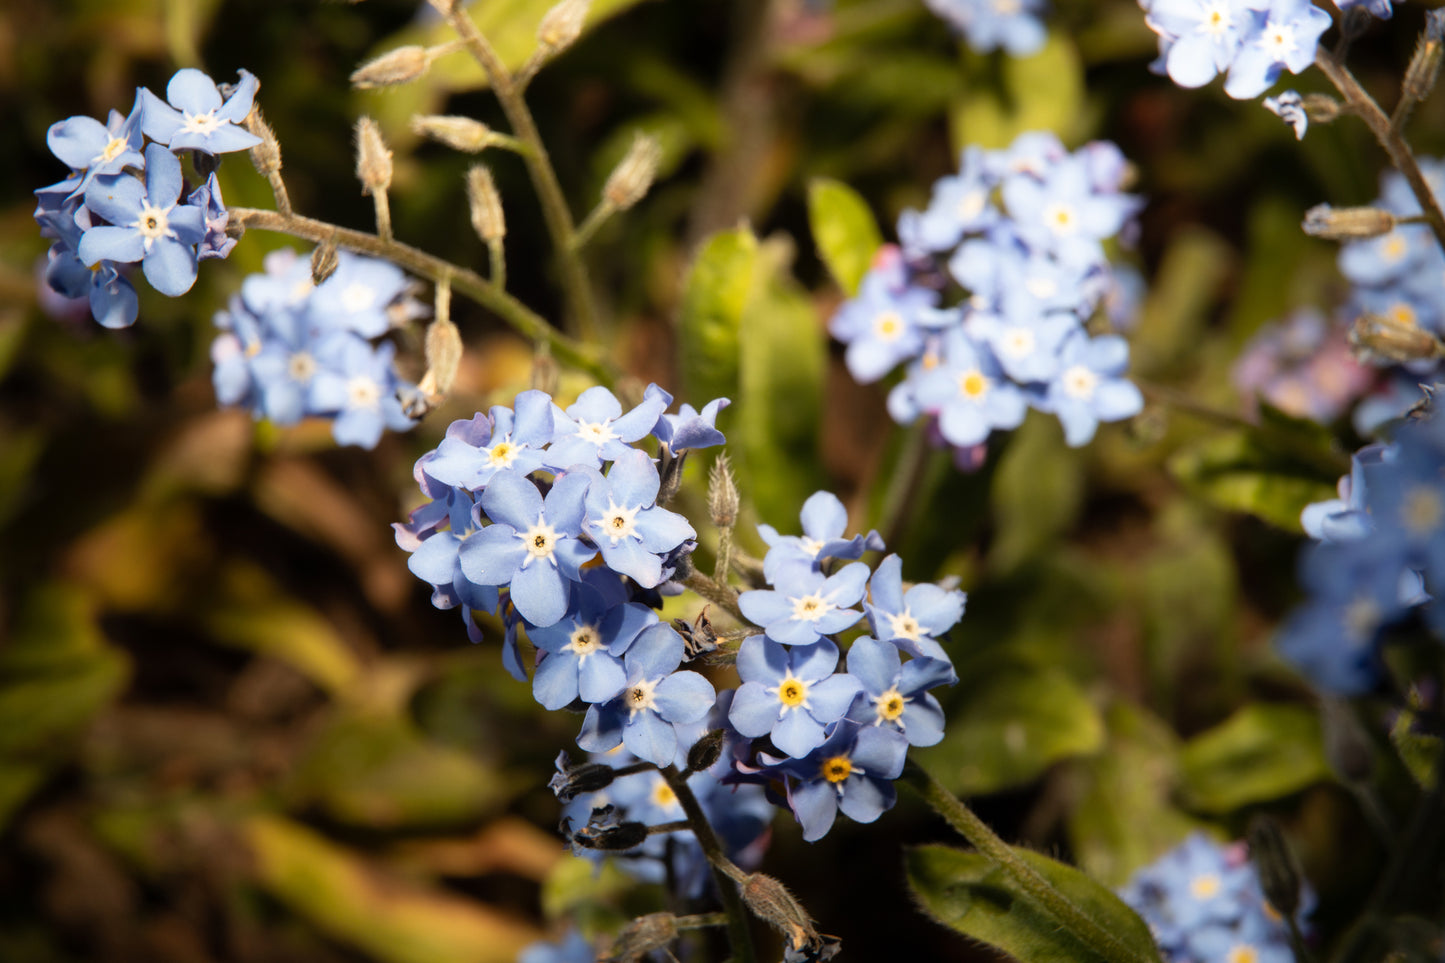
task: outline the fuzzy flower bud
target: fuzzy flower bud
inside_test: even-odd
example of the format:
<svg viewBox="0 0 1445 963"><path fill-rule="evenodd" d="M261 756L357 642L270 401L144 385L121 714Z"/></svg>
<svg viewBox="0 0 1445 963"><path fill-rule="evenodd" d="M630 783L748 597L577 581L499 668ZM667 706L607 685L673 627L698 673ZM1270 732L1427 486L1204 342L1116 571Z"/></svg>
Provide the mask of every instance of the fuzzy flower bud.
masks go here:
<svg viewBox="0 0 1445 963"><path fill-rule="evenodd" d="M713 524L720 528L731 528L736 522L739 509L740 498L727 454L720 454L714 462L709 472L709 510Z"/></svg>
<svg viewBox="0 0 1445 963"><path fill-rule="evenodd" d="M565 751L560 753L555 762L557 771L548 783L558 800L564 803L569 802L581 795L599 791L608 787L614 780L616 773L614 768L602 763L585 763L573 765Z"/></svg>
<svg viewBox="0 0 1445 963"><path fill-rule="evenodd" d="M1397 220L1394 214L1387 210L1371 207L1356 207L1336 208L1326 204L1319 204L1307 211L1301 228L1306 234L1328 240L1343 241L1377 237L1388 233L1396 228Z"/></svg>
<svg viewBox="0 0 1445 963"><path fill-rule="evenodd" d="M366 115L357 120L355 129L357 145L357 175L363 186L363 194L374 194L389 190L393 174L392 153L387 149L379 128L375 121Z"/></svg>
<svg viewBox="0 0 1445 963"><path fill-rule="evenodd" d="M1389 315L1365 313L1356 320L1349 334L1350 344L1357 352L1393 363L1445 358L1445 344L1430 333L1422 329L1412 320Z"/></svg>
<svg viewBox="0 0 1445 963"><path fill-rule="evenodd" d="M628 210L644 197L655 179L662 150L654 137L639 133L635 137L632 145L627 154L609 176L603 190L603 198L617 210Z"/></svg>
<svg viewBox="0 0 1445 963"><path fill-rule="evenodd" d="M1445 51L1445 11L1435 10L1427 13L1426 29L1419 38L1416 48L1402 81L1402 95L1406 102L1417 103L1425 98L1434 87L1441 68L1442 55Z"/></svg>
<svg viewBox="0 0 1445 963"><path fill-rule="evenodd" d="M336 270L339 264L339 257L334 237L326 240L313 249L310 262L312 280L314 284L319 285L331 276Z"/></svg>
<svg viewBox="0 0 1445 963"><path fill-rule="evenodd" d="M739 890L744 902L752 913L783 935L787 943L785 960L827 960L837 953L839 946L838 938L819 934L811 918L789 891L775 878L754 872L740 882Z"/></svg>
<svg viewBox="0 0 1445 963"><path fill-rule="evenodd" d="M480 152L490 144L495 136L490 128L485 124L464 116L440 115L419 115L412 118L410 124L411 130L418 135L437 141L456 150L472 153Z"/></svg>
<svg viewBox="0 0 1445 963"><path fill-rule="evenodd" d="M418 45L406 45L382 55L361 66L350 75L350 84L358 90L401 85L415 80L425 75L429 67L431 56L426 48Z"/></svg>
<svg viewBox="0 0 1445 963"><path fill-rule="evenodd" d="M1340 116L1342 109L1340 101L1330 95L1318 93L1313 93L1302 96L1303 106L1311 123L1326 124L1334 121Z"/></svg>
<svg viewBox="0 0 1445 963"><path fill-rule="evenodd" d="M506 235L506 223L500 197L490 170L482 165L475 165L467 172L467 192L472 224L478 235L489 244L499 243Z"/></svg>
<svg viewBox="0 0 1445 963"><path fill-rule="evenodd" d="M699 772L709 769L719 759L726 736L726 731L722 729L715 729L707 732L689 749L687 757L687 768L689 772Z"/></svg>
<svg viewBox="0 0 1445 963"><path fill-rule="evenodd" d="M621 932L605 959L619 963L635 963L655 951L665 949L677 936L677 919L672 913L658 912L634 918Z"/></svg>
<svg viewBox="0 0 1445 963"><path fill-rule="evenodd" d="M538 27L537 36L539 43L549 56L557 54L573 44L581 34L583 29L591 0L562 0L544 15Z"/></svg>

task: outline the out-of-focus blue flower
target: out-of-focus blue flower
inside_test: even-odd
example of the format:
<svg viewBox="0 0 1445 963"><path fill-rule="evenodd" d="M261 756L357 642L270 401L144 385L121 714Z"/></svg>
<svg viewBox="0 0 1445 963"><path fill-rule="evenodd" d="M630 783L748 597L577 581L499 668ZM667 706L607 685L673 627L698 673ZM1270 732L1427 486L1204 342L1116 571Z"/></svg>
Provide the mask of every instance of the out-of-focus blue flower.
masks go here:
<svg viewBox="0 0 1445 963"><path fill-rule="evenodd" d="M910 211L900 218L899 234L905 248L911 252L938 254L953 250L965 235L987 230L998 222L1001 215L991 196L999 179L988 166L986 153L980 148L971 145L961 153L959 174L946 176L935 182L929 206L921 213Z"/></svg>
<svg viewBox="0 0 1445 963"><path fill-rule="evenodd" d="M389 261L366 257L352 257L339 260L335 271L311 295L308 307L312 323L322 327L350 330L365 338L374 338L385 334L392 326L388 308L402 296L407 285L406 277L401 270Z"/></svg>
<svg viewBox="0 0 1445 963"><path fill-rule="evenodd" d="M1047 39L1047 32L1040 18L1045 6L1042 0L924 0L929 8L963 34L970 47L977 52L985 53L1001 48L1011 55L1021 57L1037 52Z"/></svg>
<svg viewBox="0 0 1445 963"><path fill-rule="evenodd" d="M1018 173L1005 179L1001 192L1016 232L1035 249L1051 253L1066 265L1092 266L1106 262L1099 242L1116 234L1139 207L1138 200L1131 195L1096 191L1085 157L1068 157L1054 164L1041 176Z"/></svg>
<svg viewBox="0 0 1445 963"><path fill-rule="evenodd" d="M517 959L517 963L592 963L596 958L596 953L591 944L577 930L571 930L559 941L553 942L541 941L530 944L522 950Z"/></svg>
<svg viewBox="0 0 1445 963"><path fill-rule="evenodd" d="M745 737L771 736L773 744L790 757L801 758L824 742L826 728L842 718L861 689L859 681L849 674L835 672L839 656L837 646L825 639L787 651L783 646L763 636L749 636L738 650L737 669L743 681L732 702L728 720Z"/></svg>
<svg viewBox="0 0 1445 963"><path fill-rule="evenodd" d="M988 347L974 343L962 330L954 329L944 336L943 363L922 374L915 388L915 396L923 410L937 415L940 432L949 443L962 448L984 442L995 429L1013 429L1023 421L1027 406L1024 396L1006 376Z"/></svg>
<svg viewBox="0 0 1445 963"><path fill-rule="evenodd" d="M1060 370L1048 385L1045 406L1057 416L1064 427L1066 442L1075 447L1085 444L1093 438L1099 423L1117 421L1137 415L1143 409L1143 398L1137 386L1123 377L1128 361L1128 345L1121 337L1107 335L1091 339L1081 332L1075 332L1060 350Z"/></svg>
<svg viewBox="0 0 1445 963"><path fill-rule="evenodd" d="M1366 466L1393 460L1395 448L1386 444L1374 444L1361 449L1352 456L1350 474L1340 478L1338 485L1339 498L1311 504L1304 509L1301 516L1301 525L1310 537L1325 542L1347 542L1363 538L1373 530L1366 499Z"/></svg>
<svg viewBox="0 0 1445 963"><path fill-rule="evenodd" d="M870 383L879 379L898 364L917 354L921 348L924 334L918 314L933 307L938 298L936 292L918 288L908 288L901 292L894 291L881 276L871 273L864 278L857 296L846 303L830 320L829 329L834 336L848 344L845 361L851 374L859 383Z"/></svg>
<svg viewBox="0 0 1445 963"><path fill-rule="evenodd" d="M175 297L188 291L196 279L196 247L205 235L204 217L199 209L179 203L183 182L179 160L166 149L153 143L145 149L146 170L144 183L127 173L98 175L85 190L85 206L110 224L106 226L92 226L84 232L77 249L81 260L89 267L101 262L132 263L140 260L147 280L161 293Z"/></svg>
<svg viewBox="0 0 1445 963"><path fill-rule="evenodd" d="M862 617L862 612L851 607L862 599L869 573L866 565L855 561L829 576L804 566L789 566L779 573L774 590L752 590L739 595L739 606L745 617L763 628L768 636L776 641L792 645L806 645L817 641L820 637L842 631L852 626Z"/></svg>
<svg viewBox="0 0 1445 963"><path fill-rule="evenodd" d="M1370 387L1376 372L1356 362L1343 327L1331 325L1319 311L1305 309L1294 312L1284 320L1266 325L1246 344L1232 370L1233 383L1247 396L1255 395L1289 415L1327 423L1342 415L1348 406Z"/></svg>
<svg viewBox="0 0 1445 963"><path fill-rule="evenodd" d="M627 673L626 687L619 697L588 709L578 741L579 747L592 752L604 752L621 744L638 757L660 766L671 765L680 747L676 726L694 723L706 716L716 700L716 692L705 678L692 671L678 671L684 652L683 640L669 625L659 624L645 629L628 649L624 660Z"/></svg>
<svg viewBox="0 0 1445 963"><path fill-rule="evenodd" d="M1169 77L1181 86L1190 88L1203 86L1228 69L1255 25L1255 13L1244 0L1151 0L1147 7L1147 23L1161 38L1161 59Z"/></svg>
<svg viewBox="0 0 1445 963"><path fill-rule="evenodd" d="M864 635L853 642L848 652L847 671L861 683L863 690L850 708L848 717L859 724L880 726L901 731L911 746L934 746L943 739L944 714L938 700L927 692L933 688L954 683L957 677L951 664L933 659L915 658L903 663L896 647Z"/></svg>
<svg viewBox="0 0 1445 963"><path fill-rule="evenodd" d="M260 143L260 139L239 126L250 112L260 82L246 70L239 71L240 83L224 98L214 81L200 70L186 67L173 76L167 87L167 103L148 90L142 89L143 117L142 128L146 136L174 150L193 149L212 154L246 150Z"/></svg>
<svg viewBox="0 0 1445 963"><path fill-rule="evenodd" d="M788 802L803 829L804 839L811 842L823 837L832 826L839 810L858 823L872 823L897 801L893 782L902 772L908 745L902 734L893 730L872 726L863 726L844 719L824 743L805 758L787 763L782 769L789 775Z"/></svg>

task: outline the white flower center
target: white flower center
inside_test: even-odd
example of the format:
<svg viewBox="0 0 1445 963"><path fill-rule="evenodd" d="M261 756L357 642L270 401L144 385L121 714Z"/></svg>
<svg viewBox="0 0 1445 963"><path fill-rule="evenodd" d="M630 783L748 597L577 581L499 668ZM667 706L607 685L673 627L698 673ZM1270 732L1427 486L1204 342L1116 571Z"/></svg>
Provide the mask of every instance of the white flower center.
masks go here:
<svg viewBox="0 0 1445 963"><path fill-rule="evenodd" d="M964 195L957 206L956 215L959 220L966 222L971 221L979 216L983 211L987 202L987 193L980 190L973 190Z"/></svg>
<svg viewBox="0 0 1445 963"><path fill-rule="evenodd" d="M108 162L116 158L128 148L128 142L120 138L112 138L102 150L92 160L92 165Z"/></svg>
<svg viewBox="0 0 1445 963"><path fill-rule="evenodd" d="M341 304L344 309L351 312L359 312L370 310L376 302L376 291L368 285L359 282L348 285L343 291L341 297Z"/></svg>
<svg viewBox="0 0 1445 963"><path fill-rule="evenodd" d="M886 614L890 624L890 629L894 638L902 638L917 642L921 637L922 633L920 625L907 608L903 612L898 614Z"/></svg>
<svg viewBox="0 0 1445 963"><path fill-rule="evenodd" d="M1231 948L1226 955L1224 963L1258 963L1259 957L1259 951L1254 947L1248 944L1238 944Z"/></svg>
<svg viewBox="0 0 1445 963"><path fill-rule="evenodd" d="M1267 53L1277 62L1284 62L1298 47L1293 28L1287 25L1275 25L1270 29L1266 31L1262 40L1262 44Z"/></svg>
<svg viewBox="0 0 1445 963"><path fill-rule="evenodd" d="M135 222L131 226L140 232L144 240L144 250L149 253L154 241L163 238L176 237L168 225L168 215L171 207L163 208L153 207L148 199L143 201L143 207Z"/></svg>
<svg viewBox="0 0 1445 963"><path fill-rule="evenodd" d="M291 287L287 303L291 305L299 304L309 298L315 287L311 279L307 277L298 279Z"/></svg>
<svg viewBox="0 0 1445 963"><path fill-rule="evenodd" d="M1192 897L1198 900L1208 900L1218 894L1223 883L1216 874L1203 874L1192 879L1189 885L1189 890Z"/></svg>
<svg viewBox="0 0 1445 963"><path fill-rule="evenodd" d="M643 680L628 689L623 696L624 704L629 711L629 719L635 717L638 712L649 710L655 710L656 706L653 692L658 683L654 681Z"/></svg>
<svg viewBox="0 0 1445 963"><path fill-rule="evenodd" d="M1411 489L1405 496L1402 507L1402 520L1406 529L1413 535L1420 536L1429 534L1439 527L1442 520L1445 516L1445 508L1439 492L1425 485Z"/></svg>
<svg viewBox="0 0 1445 963"><path fill-rule="evenodd" d="M533 560L544 560L551 561L559 535L554 528L539 517L538 522L526 532L518 534L523 540L529 553L523 564L529 564Z"/></svg>
<svg viewBox="0 0 1445 963"><path fill-rule="evenodd" d="M381 396L381 387L374 379L362 376L349 379L347 386L349 404L354 408L374 408L378 406Z"/></svg>
<svg viewBox="0 0 1445 963"><path fill-rule="evenodd" d="M609 506L606 512L599 518L592 520L592 524L605 536L610 538L614 546L620 538L639 537L636 532L636 516L642 506L628 508L616 506L609 498Z"/></svg>
<svg viewBox="0 0 1445 963"><path fill-rule="evenodd" d="M578 422L577 436L586 442L600 446L619 437L611 430L609 422L604 421L597 423Z"/></svg>
<svg viewBox="0 0 1445 963"><path fill-rule="evenodd" d="M1032 276L1025 280L1024 287L1032 296L1041 300L1053 297L1058 293L1058 285L1056 281L1048 277Z"/></svg>
<svg viewBox="0 0 1445 963"><path fill-rule="evenodd" d="M1220 2L1211 4L1204 8L1204 17L1201 22L1201 26L1205 33L1217 39L1222 37L1232 26L1232 21L1227 3Z"/></svg>
<svg viewBox="0 0 1445 963"><path fill-rule="evenodd" d="M1068 236L1077 232L1077 214L1071 206L1060 203L1055 203L1046 208L1044 215L1045 223L1056 236Z"/></svg>
<svg viewBox="0 0 1445 963"><path fill-rule="evenodd" d="M1066 394L1080 400L1088 400L1094 393L1098 384L1098 377L1093 371L1081 365L1075 365L1066 371L1062 377L1062 386Z"/></svg>
<svg viewBox="0 0 1445 963"><path fill-rule="evenodd" d="M793 618L806 622L815 622L834 609L834 605L816 593L806 596L790 599L793 605Z"/></svg>
<svg viewBox="0 0 1445 963"><path fill-rule="evenodd" d="M1006 355L1013 358L1020 358L1025 357L1034 352L1036 345L1036 339L1032 331L1025 328L1015 328L1003 337L999 346L1001 351Z"/></svg>
<svg viewBox="0 0 1445 963"><path fill-rule="evenodd" d="M908 701L894 686L874 699L876 718L875 724L886 722L896 723L902 727L901 716Z"/></svg>
<svg viewBox="0 0 1445 963"><path fill-rule="evenodd" d="M800 536L798 539L799 544L803 551L816 558L824 543L806 536Z"/></svg>
<svg viewBox="0 0 1445 963"><path fill-rule="evenodd" d="M182 131L208 136L220 127L223 123L215 116L214 110L203 114L196 114L184 113L185 121L182 127Z"/></svg>
<svg viewBox="0 0 1445 963"><path fill-rule="evenodd" d="M563 651L570 651L577 655L580 662L585 661L586 657L600 650L602 646L600 634L597 628L591 625L585 625L579 627L572 632Z"/></svg>
<svg viewBox="0 0 1445 963"><path fill-rule="evenodd" d="M490 467L504 470L510 468L522 447L512 444L509 440L503 439L488 449L482 449L487 456Z"/></svg>
<svg viewBox="0 0 1445 963"><path fill-rule="evenodd" d="M291 355L288 362L288 373L292 380L301 383L305 383L309 381L317 369L317 365L314 359L308 352L298 352Z"/></svg>

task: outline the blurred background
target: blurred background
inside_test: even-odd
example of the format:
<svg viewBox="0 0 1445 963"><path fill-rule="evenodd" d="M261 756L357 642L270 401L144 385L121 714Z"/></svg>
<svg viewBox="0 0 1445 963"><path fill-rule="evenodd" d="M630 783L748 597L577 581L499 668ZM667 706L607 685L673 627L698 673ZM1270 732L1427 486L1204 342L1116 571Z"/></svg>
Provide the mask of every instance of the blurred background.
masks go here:
<svg viewBox="0 0 1445 963"><path fill-rule="evenodd" d="M110 332L36 288L44 252L30 193L67 173L45 147L46 128L64 117L129 111L137 85L161 92L177 67L199 66L220 82L253 71L299 213L369 230L372 209L352 175L351 126L358 113L376 116L397 156L392 205L398 237L469 267L486 263L460 197L467 157L416 140L405 124L413 112L464 113L503 127L503 118L464 54L441 59L424 81L395 91L352 93L346 76L370 56L439 31L415 1L8 0L0 19L0 367L0 961L487 963L507 960L569 915L601 929L660 905L658 893L565 855L547 782L557 750L572 746L580 717L542 711L501 669L496 637L471 646L456 613L435 611L388 529L420 501L410 468L453 420L510 400L532 382L531 348L471 303L453 307L468 348L457 393L410 434L388 435L374 451L335 448L325 423L280 430L215 406L208 354L215 312L271 249L303 244L254 231L178 300L143 289L138 324ZM1347 425L1278 424L1339 456L1298 462L1216 415L1253 416L1229 370L1260 326L1303 306L1330 312L1344 297L1332 247L1297 230L1306 207L1372 200L1384 160L1360 124L1312 128L1303 143L1258 104L1230 102L1217 87L1185 92L1146 71L1156 45L1133 2L1061 0L1049 14L1050 44L1025 61L968 52L918 0L594 0L592 30L533 84L529 97L578 218L640 127L664 145L660 183L639 207L605 226L589 251L615 361L640 381L676 386L672 324L697 241L746 218L771 252L777 311L806 332L785 401L801 426L741 454L746 539L759 519L796 533L800 495L827 486L851 504L857 528L873 527L907 435L886 417L883 387L852 384L824 327L842 296L822 269L807 227L807 185L817 176L842 180L866 197L889 239L899 211L923 205L964 144L1003 147L1021 130L1054 129L1071 148L1101 136L1120 143L1150 201L1131 252L1149 290L1129 330L1138 378L1209 412L1160 406L1072 451L1051 419L1032 418L971 475L931 463L895 542L909 578L959 576L971 603L950 645L963 680L944 700L952 721L945 743L922 754L1004 834L1074 860L1113 886L1200 824L1237 836L1252 811L1282 819L1322 897L1321 928L1328 934L1382 861L1351 795L1334 777L1308 690L1268 650L1269 634L1293 601L1299 506L1327 496L1354 439ZM812 846L781 813L764 869L786 881L852 960L988 958L912 910L903 882L902 847L949 834L915 799L868 827L843 824ZM502 154L492 162L507 207L512 291L549 318L559 313L544 232L520 163ZM1371 89L1390 91L1423 19L1412 6L1363 41L1352 61ZM546 0L487 0L476 14L508 56L524 58ZM220 171L228 204L270 207L265 181L237 154ZM1437 98L1414 121L1422 154L1441 151L1442 106ZM420 375L418 333L396 335L409 374ZM719 426L761 419L741 397ZM564 371L559 402L589 383Z"/></svg>

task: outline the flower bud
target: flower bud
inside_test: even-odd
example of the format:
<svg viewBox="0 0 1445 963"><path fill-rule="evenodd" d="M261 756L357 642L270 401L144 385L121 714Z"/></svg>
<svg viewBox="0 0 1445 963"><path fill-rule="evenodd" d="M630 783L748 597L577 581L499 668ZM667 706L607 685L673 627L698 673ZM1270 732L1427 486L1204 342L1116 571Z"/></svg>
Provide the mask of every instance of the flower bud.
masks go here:
<svg viewBox="0 0 1445 963"><path fill-rule="evenodd" d="M538 27L537 36L539 43L549 56L555 55L573 44L581 36L590 4L590 0L562 0L544 15Z"/></svg>
<svg viewBox="0 0 1445 963"><path fill-rule="evenodd" d="M655 138L639 133L635 137L627 154L608 177L602 193L605 200L618 210L628 210L646 195L655 178L662 151Z"/></svg>
<svg viewBox="0 0 1445 963"><path fill-rule="evenodd" d="M809 915L785 887L776 878L753 872L740 882L739 890L744 902L752 913L783 935L787 943L784 961L820 961L830 959L841 947L837 938L819 934Z"/></svg>
<svg viewBox="0 0 1445 963"><path fill-rule="evenodd" d="M259 173L268 177L280 171L282 167L281 153L278 141L272 129L266 121L259 107L254 107L245 120L245 125L248 131L260 139L261 143L251 148L250 153L253 164Z"/></svg>
<svg viewBox="0 0 1445 963"><path fill-rule="evenodd" d="M1434 10L1427 13L1426 28L1417 42L1416 48L1402 81L1402 95L1405 102L1418 103L1429 94L1436 82L1441 68L1442 55L1445 51L1445 11Z"/></svg>
<svg viewBox="0 0 1445 963"><path fill-rule="evenodd" d="M1420 328L1413 319L1392 314L1378 314L1366 312L1356 320L1349 333L1350 344L1358 353L1394 363L1445 358L1445 345L1431 333Z"/></svg>
<svg viewBox="0 0 1445 963"><path fill-rule="evenodd" d="M721 728L706 732L689 750L687 756L687 769L691 772L700 772L711 768L720 756L727 732Z"/></svg>
<svg viewBox="0 0 1445 963"><path fill-rule="evenodd" d="M1327 94L1314 93L1304 95L1302 99L1303 106L1311 123L1326 124L1338 119L1342 111L1342 104L1335 98Z"/></svg>
<svg viewBox="0 0 1445 963"><path fill-rule="evenodd" d="M431 58L427 49L418 45L406 45L375 58L354 71L349 78L351 85L357 89L369 89L401 85L420 78L427 72Z"/></svg>
<svg viewBox="0 0 1445 963"><path fill-rule="evenodd" d="M620 963L635 963L654 951L665 949L678 935L676 918L672 913L658 912L634 918L619 934L605 960Z"/></svg>
<svg viewBox="0 0 1445 963"><path fill-rule="evenodd" d="M411 118L410 127L414 133L437 141L456 150L472 153L480 152L489 145L494 137L492 130L485 124L465 116L441 115L418 115Z"/></svg>
<svg viewBox="0 0 1445 963"><path fill-rule="evenodd" d="M331 276L338 267L339 260L335 238L331 237L326 239L313 250L310 261L311 273L313 284L319 285Z"/></svg>
<svg viewBox="0 0 1445 963"><path fill-rule="evenodd" d="M438 316L428 327L425 340L425 354L428 366L419 387L430 396L438 399L450 392L455 382L462 354L462 344L458 328L450 319Z"/></svg>
<svg viewBox="0 0 1445 963"><path fill-rule="evenodd" d="M564 803L569 802L581 795L599 791L609 786L615 778L616 772L614 768L602 763L584 763L573 766L567 754L564 750L554 762L558 770L549 781L549 787L560 801Z"/></svg>
<svg viewBox="0 0 1445 963"><path fill-rule="evenodd" d="M571 837L574 844L584 849L593 849L605 851L622 851L634 849L641 845L650 834L648 825L640 822L624 822L613 825L590 824L575 832Z"/></svg>
<svg viewBox="0 0 1445 963"><path fill-rule="evenodd" d="M478 235L489 244L499 243L506 235L506 223L500 197L490 170L482 165L474 165L467 173L467 192L472 224Z"/></svg>
<svg viewBox="0 0 1445 963"><path fill-rule="evenodd" d="M357 120L355 128L357 144L357 175L363 186L363 195L383 193L389 189L393 174L392 153L387 149L378 126L369 116L363 116Z"/></svg>
<svg viewBox="0 0 1445 963"><path fill-rule="evenodd" d="M709 510L713 524L720 528L731 528L736 522L739 509L740 499L728 457L725 453L719 455L709 470Z"/></svg>
<svg viewBox="0 0 1445 963"><path fill-rule="evenodd" d="M1308 209L1301 227L1306 234L1328 240L1343 241L1377 237L1389 233L1397 226L1397 218L1392 212L1380 208L1368 207L1356 207L1336 208L1324 203Z"/></svg>
<svg viewBox="0 0 1445 963"><path fill-rule="evenodd" d="M1258 815L1251 821L1248 834L1251 858L1255 864L1265 898L1278 913L1286 918L1293 918L1299 908L1301 883L1299 870L1276 821L1268 816Z"/></svg>

